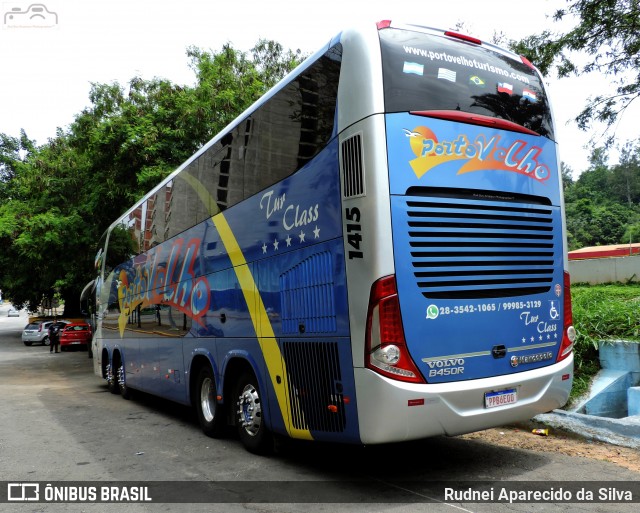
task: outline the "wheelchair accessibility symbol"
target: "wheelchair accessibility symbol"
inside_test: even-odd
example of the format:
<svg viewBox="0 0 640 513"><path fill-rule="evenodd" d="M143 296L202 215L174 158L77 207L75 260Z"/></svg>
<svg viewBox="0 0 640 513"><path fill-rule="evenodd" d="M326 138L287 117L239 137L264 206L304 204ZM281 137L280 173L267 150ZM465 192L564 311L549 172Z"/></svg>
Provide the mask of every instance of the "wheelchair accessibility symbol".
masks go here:
<svg viewBox="0 0 640 513"><path fill-rule="evenodd" d="M559 318L559 313L555 305L555 301L551 301L551 305L549 315L551 319L551 320L555 320Z"/></svg>

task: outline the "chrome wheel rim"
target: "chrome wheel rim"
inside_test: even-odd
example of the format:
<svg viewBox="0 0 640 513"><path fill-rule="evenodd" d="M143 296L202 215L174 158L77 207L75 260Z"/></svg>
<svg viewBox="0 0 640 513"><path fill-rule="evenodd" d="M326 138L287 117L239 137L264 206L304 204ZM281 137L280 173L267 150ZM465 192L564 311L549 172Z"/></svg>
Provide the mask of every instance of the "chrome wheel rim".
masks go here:
<svg viewBox="0 0 640 513"><path fill-rule="evenodd" d="M239 422L249 436L256 436L260 429L262 421L261 402L256 388L251 384L247 384L240 395L238 405Z"/></svg>
<svg viewBox="0 0 640 513"><path fill-rule="evenodd" d="M202 383L200 393L200 403L203 416L206 422L210 422L214 420L216 406L214 394L214 390L213 381L209 378L205 378Z"/></svg>
<svg viewBox="0 0 640 513"><path fill-rule="evenodd" d="M126 385L125 380L125 373L124 366L120 365L117 370L117 382L121 389L125 390Z"/></svg>

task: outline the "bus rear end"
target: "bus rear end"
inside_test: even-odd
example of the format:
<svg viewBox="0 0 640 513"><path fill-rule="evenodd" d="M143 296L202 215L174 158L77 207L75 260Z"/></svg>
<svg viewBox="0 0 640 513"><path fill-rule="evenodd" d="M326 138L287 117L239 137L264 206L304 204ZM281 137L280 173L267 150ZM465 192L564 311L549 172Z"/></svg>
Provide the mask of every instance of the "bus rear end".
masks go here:
<svg viewBox="0 0 640 513"><path fill-rule="evenodd" d="M525 59L463 35L409 27L384 26L379 30L384 98L384 123L388 170L388 200L377 202L390 212L390 225L377 244L377 269L393 271L376 277L369 293L363 367L355 370L361 440L366 443L413 439L440 434L454 435L521 420L564 405L571 389L573 369L572 343L574 338L567 267L561 176L549 101L538 73ZM345 201L345 238L350 257L359 257L348 244L349 214L362 210ZM368 201L376 201L374 187Z"/></svg>

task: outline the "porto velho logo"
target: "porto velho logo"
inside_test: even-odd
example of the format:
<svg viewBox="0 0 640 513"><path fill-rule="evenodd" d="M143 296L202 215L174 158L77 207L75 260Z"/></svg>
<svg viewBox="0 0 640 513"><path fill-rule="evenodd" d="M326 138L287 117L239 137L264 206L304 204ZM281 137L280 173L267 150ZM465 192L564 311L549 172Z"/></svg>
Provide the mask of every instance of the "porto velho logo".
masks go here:
<svg viewBox="0 0 640 513"><path fill-rule="evenodd" d="M201 241L195 238L188 240L178 238L169 247L157 246L150 251L146 258L133 262L132 266L121 269L118 275L117 288L120 308L119 324L122 336L128 315L139 306L143 308L153 305L167 305L176 309L202 325L209 306L210 298L210 287L206 277L197 277L194 269L197 263Z"/></svg>
<svg viewBox="0 0 640 513"><path fill-rule="evenodd" d="M405 135L409 138L410 148L417 158L410 160L410 164L417 178L421 178L427 172L446 163L454 162L459 163L457 174L479 171L502 171L513 172L525 175L539 182L545 182L550 177L550 169L541 159L543 149L519 139L503 141L501 135L491 135L479 134L472 140L465 134L458 134L455 139L450 140L444 139L440 141L432 130L422 125L411 130L404 129Z"/></svg>

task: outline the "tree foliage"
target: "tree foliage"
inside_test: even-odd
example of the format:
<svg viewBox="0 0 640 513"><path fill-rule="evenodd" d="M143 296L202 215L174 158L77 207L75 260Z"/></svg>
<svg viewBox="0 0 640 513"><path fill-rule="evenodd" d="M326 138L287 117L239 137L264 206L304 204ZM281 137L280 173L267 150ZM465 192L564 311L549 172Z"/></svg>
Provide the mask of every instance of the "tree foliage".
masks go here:
<svg viewBox="0 0 640 513"><path fill-rule="evenodd" d="M555 70L560 78L573 75L585 75L591 72L596 72L609 76L612 83L611 93L592 97L576 118L577 124L585 130L596 120L611 126L640 94L640 2L636 0L569 0L566 7L555 12L553 16L554 20L576 20L575 26L567 32L554 32L547 30L539 34L532 35L512 45L515 51L525 55L537 65L544 75ZM582 63L581 55L588 58Z"/></svg>
<svg viewBox="0 0 640 513"><path fill-rule="evenodd" d="M89 96L90 105L74 117L73 123L39 147L23 132L17 137L0 133L0 269L0 290L16 304L35 310L44 298L52 298L56 292L65 300L65 316L78 311L80 291L91 278L97 242L106 228L137 199L179 165L264 93L299 62L301 54L284 49L277 42L260 40L250 53L240 52L227 43L220 51L206 51L193 47L186 50L196 81L192 86L180 86L159 78L147 80L135 76L126 84L93 84Z"/></svg>
<svg viewBox="0 0 640 513"><path fill-rule="evenodd" d="M620 162L613 166L608 166L605 149L597 147L592 151L589 168L583 172L576 181L565 184L565 199L568 234L570 250L588 246L640 242L640 141L635 143L627 142L621 150Z"/></svg>

